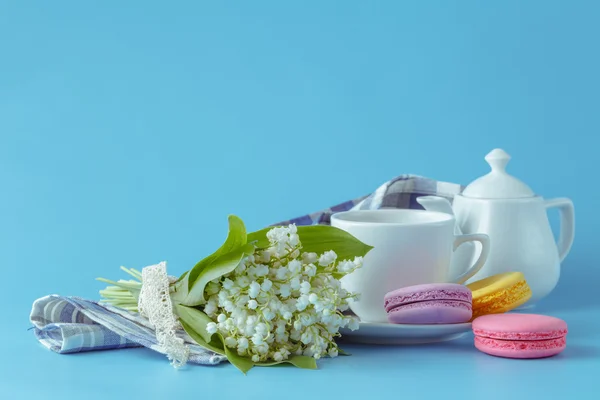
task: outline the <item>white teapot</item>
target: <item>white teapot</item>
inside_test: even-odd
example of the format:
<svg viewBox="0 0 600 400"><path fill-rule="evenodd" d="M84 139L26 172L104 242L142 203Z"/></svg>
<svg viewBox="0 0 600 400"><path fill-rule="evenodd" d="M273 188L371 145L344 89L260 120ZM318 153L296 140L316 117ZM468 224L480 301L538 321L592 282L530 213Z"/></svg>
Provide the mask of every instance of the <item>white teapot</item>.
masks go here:
<svg viewBox="0 0 600 400"><path fill-rule="evenodd" d="M465 283L469 283L495 274L512 271L518 271L523 273L532 291L532 296L524 308L530 307L548 294L555 288L560 276L560 264L570 251L574 238L574 209L572 201L566 198L546 200L534 193L527 185L507 173L505 169L511 157L502 149L495 149L484 158L491 167L491 172L468 185L462 192L454 197L451 210L446 199L429 196L417 199L425 208L440 211L453 212L456 218L458 230L465 234L478 233L488 234L490 241L490 253L483 268ZM477 254L476 249L473 245L470 249L464 248L462 253L457 253L452 261L452 269L465 268ZM560 211L561 223L558 243L556 243L547 215L548 208L556 208Z"/></svg>

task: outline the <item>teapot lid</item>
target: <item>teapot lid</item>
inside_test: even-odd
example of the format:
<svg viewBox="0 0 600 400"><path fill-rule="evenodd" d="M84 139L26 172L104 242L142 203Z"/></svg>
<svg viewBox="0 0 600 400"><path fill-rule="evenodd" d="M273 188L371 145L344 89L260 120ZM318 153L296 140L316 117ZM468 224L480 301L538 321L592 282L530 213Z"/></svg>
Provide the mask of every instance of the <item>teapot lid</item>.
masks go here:
<svg viewBox="0 0 600 400"><path fill-rule="evenodd" d="M462 193L463 196L473 198L495 199L506 198L520 198L533 197L535 194L527 185L518 179L508 174L505 169L511 157L503 149L493 149L485 158L492 170L489 173L477 179L467 186Z"/></svg>

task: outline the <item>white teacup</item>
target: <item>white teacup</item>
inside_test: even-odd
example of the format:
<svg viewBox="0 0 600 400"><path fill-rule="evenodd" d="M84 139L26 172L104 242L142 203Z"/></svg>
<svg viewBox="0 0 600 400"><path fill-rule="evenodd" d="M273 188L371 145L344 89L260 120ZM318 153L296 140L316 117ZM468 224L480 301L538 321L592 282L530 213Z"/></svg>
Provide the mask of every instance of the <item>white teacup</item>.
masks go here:
<svg viewBox="0 0 600 400"><path fill-rule="evenodd" d="M489 251L489 237L484 234L454 235L455 217L444 213L420 210L404 209L385 209L383 210L361 210L336 213L331 216L331 225L346 231L373 248L365 257L362 267L341 279L343 289L360 294L360 300L349 303L351 309L363 322L388 322L384 306L384 297L386 293L399 288L418 284L451 282L463 284L481 269L487 258ZM451 276L450 265L453 252L461 244L470 241L480 242L482 249L478 259L472 267L465 265L463 273L458 276Z"/></svg>

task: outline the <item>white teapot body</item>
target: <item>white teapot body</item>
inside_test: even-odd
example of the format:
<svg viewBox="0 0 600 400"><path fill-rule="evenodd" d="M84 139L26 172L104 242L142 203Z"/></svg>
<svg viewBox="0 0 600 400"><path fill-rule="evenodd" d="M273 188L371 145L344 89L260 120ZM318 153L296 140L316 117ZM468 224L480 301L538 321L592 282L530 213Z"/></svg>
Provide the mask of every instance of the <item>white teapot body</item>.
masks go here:
<svg viewBox="0 0 600 400"><path fill-rule="evenodd" d="M532 296L526 305L532 305L549 294L556 286L560 277L560 264L570 250L574 236L574 211L572 201L566 198L546 200L539 196L516 198L470 198L459 194L454 197L453 208L457 223L465 234L476 232L486 234L490 237L490 251L487 261L480 271L471 278L468 283L496 274L513 271L522 272L532 291ZM557 245L548 219L547 210L556 206L561 213L561 231ZM477 256L476 251L472 257Z"/></svg>

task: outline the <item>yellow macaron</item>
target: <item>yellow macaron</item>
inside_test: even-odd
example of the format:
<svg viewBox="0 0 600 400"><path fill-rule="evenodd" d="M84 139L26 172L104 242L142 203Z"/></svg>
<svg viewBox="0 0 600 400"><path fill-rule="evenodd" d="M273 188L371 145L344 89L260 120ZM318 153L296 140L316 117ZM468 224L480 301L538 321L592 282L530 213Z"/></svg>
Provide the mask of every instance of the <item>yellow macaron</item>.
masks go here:
<svg viewBox="0 0 600 400"><path fill-rule="evenodd" d="M504 313L514 309L524 304L531 298L532 294L531 290L525 279L524 275L520 272L508 272L494 275L466 285L472 292L472 297L473 319L483 315Z"/></svg>

